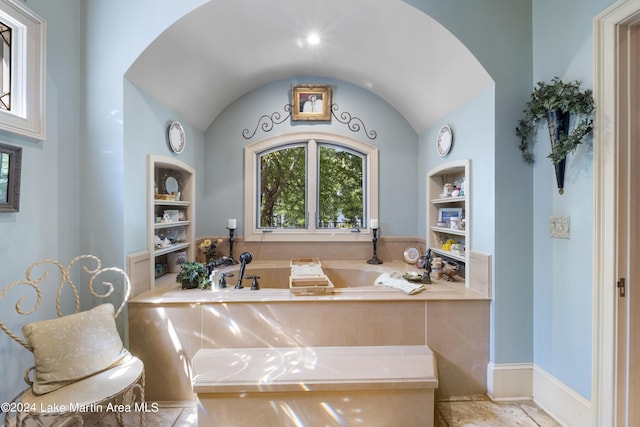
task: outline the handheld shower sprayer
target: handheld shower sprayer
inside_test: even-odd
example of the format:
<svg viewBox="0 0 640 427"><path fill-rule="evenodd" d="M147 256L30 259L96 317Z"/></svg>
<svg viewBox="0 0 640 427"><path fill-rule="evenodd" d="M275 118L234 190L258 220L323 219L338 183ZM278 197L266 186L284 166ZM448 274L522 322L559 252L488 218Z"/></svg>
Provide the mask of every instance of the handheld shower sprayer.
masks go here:
<svg viewBox="0 0 640 427"><path fill-rule="evenodd" d="M243 288L242 281L244 274L245 268L247 264L251 263L252 259L252 257L251 253L247 252L243 252L240 256L239 258L240 262L240 269L239 274L238 281L235 287L233 288L238 289L239 289Z"/></svg>

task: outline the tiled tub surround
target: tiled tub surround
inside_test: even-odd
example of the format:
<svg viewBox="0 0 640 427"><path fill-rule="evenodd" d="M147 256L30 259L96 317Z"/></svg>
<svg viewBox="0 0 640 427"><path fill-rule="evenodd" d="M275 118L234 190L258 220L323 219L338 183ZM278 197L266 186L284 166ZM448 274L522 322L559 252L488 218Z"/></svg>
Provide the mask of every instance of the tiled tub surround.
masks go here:
<svg viewBox="0 0 640 427"><path fill-rule="evenodd" d="M310 244L306 242L245 242L242 236L235 236L234 241L234 252L236 260L239 254L246 251L250 252L255 260L288 262L293 258L306 258L335 259L351 261L357 263L370 259L372 255L372 244L370 240L365 240L357 242L314 242ZM152 264L152 254L147 250L127 255L127 268L132 284L132 296L137 296L153 288L170 287L175 287L175 283L171 277L165 276L154 280L150 275ZM425 247L425 239L410 237L387 236L378 237L377 254L379 258L385 261L395 259L402 259L405 248L410 247ZM196 248L206 239L215 242L220 238L222 243L217 243L216 250L217 257L229 254L229 247L228 236L202 236L196 239ZM196 260L204 262L204 253L197 249L196 254Z"/></svg>
<svg viewBox="0 0 640 427"><path fill-rule="evenodd" d="M147 374L146 396L149 401L186 401L195 399L191 376L191 360L199 349L219 349L289 347L371 346L428 346L436 356L439 384L435 396L453 396L486 393L486 369L489 353L489 300L458 283L438 282L419 294L408 296L398 290L372 285L343 288L342 283L363 284L359 279L371 277L386 271L412 272L414 266L397 261L375 266L361 261L322 261L323 267L337 288L335 294L319 296L294 296L286 289L267 288L268 278L260 278L261 290L252 292L248 286L243 289L233 289L234 281L230 281L230 288L222 290L180 290L178 285L147 292L131 300L129 304L129 333L130 351L144 361ZM265 268L288 269L288 261L253 262L248 265L245 274L251 275ZM332 268L342 274L329 274Z"/></svg>
<svg viewBox="0 0 640 427"><path fill-rule="evenodd" d="M236 260L240 253L247 251L252 254L254 260L267 261L288 261L293 258L319 258L323 260L333 260L364 261L372 258L372 243L370 239L354 242L312 242L281 242L245 241L243 237L235 235L234 240L234 252ZM377 254L385 263L389 260L402 260L404 251L408 246L425 248L426 244L425 239L413 237L391 236L386 235L383 228L377 242ZM199 246L205 238L215 242L219 239L223 240L216 247L217 256L229 254L229 242L228 235L225 236L201 236L196 239L196 246ZM197 251L199 260L204 262L204 255L201 251Z"/></svg>

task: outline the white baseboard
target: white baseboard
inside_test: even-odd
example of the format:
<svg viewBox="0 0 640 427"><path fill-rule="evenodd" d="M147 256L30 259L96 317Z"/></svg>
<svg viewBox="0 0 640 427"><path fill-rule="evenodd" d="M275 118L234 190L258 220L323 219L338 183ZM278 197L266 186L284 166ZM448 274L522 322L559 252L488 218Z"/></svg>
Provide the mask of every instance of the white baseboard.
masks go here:
<svg viewBox="0 0 640 427"><path fill-rule="evenodd" d="M531 363L519 364L497 364L489 363L487 367L487 378L488 394L491 399L496 401L507 400L533 400L544 410L563 426L572 427L592 426L593 409L590 402L565 384L536 365Z"/></svg>
<svg viewBox="0 0 640 427"><path fill-rule="evenodd" d="M531 400L533 397L533 370L534 365L530 363L520 364L504 364L494 365L491 361L487 367L487 385L489 397L493 400Z"/></svg>
<svg viewBox="0 0 640 427"><path fill-rule="evenodd" d="M586 399L538 366L535 366L533 376L533 391L534 401L543 409L560 423L564 426L571 427L592 426L593 411L591 402Z"/></svg>

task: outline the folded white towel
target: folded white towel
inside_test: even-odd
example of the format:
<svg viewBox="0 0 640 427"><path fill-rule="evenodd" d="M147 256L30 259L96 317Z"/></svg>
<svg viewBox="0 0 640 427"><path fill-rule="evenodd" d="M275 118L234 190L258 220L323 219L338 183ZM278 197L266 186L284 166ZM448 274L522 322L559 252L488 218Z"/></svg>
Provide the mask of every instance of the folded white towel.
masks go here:
<svg viewBox="0 0 640 427"><path fill-rule="evenodd" d="M394 272L390 273L383 273L375 280L374 284L381 285L389 287L403 291L405 294L410 295L426 290L425 286L421 284L415 283L410 283L403 278L400 274Z"/></svg>

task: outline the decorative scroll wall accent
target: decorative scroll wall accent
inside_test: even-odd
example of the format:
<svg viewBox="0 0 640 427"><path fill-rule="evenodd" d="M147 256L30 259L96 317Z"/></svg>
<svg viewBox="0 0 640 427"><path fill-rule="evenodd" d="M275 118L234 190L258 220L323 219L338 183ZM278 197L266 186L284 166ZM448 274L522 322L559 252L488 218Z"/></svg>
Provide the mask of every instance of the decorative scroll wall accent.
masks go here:
<svg viewBox="0 0 640 427"><path fill-rule="evenodd" d="M292 106L291 104L286 104L283 108L286 114L287 115L281 118L281 113L276 111L269 115L266 114L261 116L258 121L256 127L252 132L248 129L244 129L242 132L242 136L246 139L251 139L256 133L259 127L265 132L270 132L274 126L282 123L286 120L291 116Z"/></svg>
<svg viewBox="0 0 640 427"><path fill-rule="evenodd" d="M366 127L364 123L360 118L353 116L348 112L341 112L339 118L337 114L338 106L335 102L332 106L332 114L341 124L346 124L351 131L356 132L360 131L362 129L363 131L369 139L373 140L377 138L377 132L373 130L367 131Z"/></svg>
<svg viewBox="0 0 640 427"><path fill-rule="evenodd" d="M242 131L242 135L246 140L253 138L259 129L265 132L270 132L277 125L284 123L287 119L291 117L292 111L292 104L285 104L283 108L285 113L284 115L277 111L270 114L265 114L260 117L253 131L247 128ZM369 139L373 140L377 138L377 132L373 130L368 131L363 121L359 118L354 116L348 112L344 112L338 113L339 106L334 103L331 106L331 115L339 122L346 125L353 132L359 132L361 129Z"/></svg>

